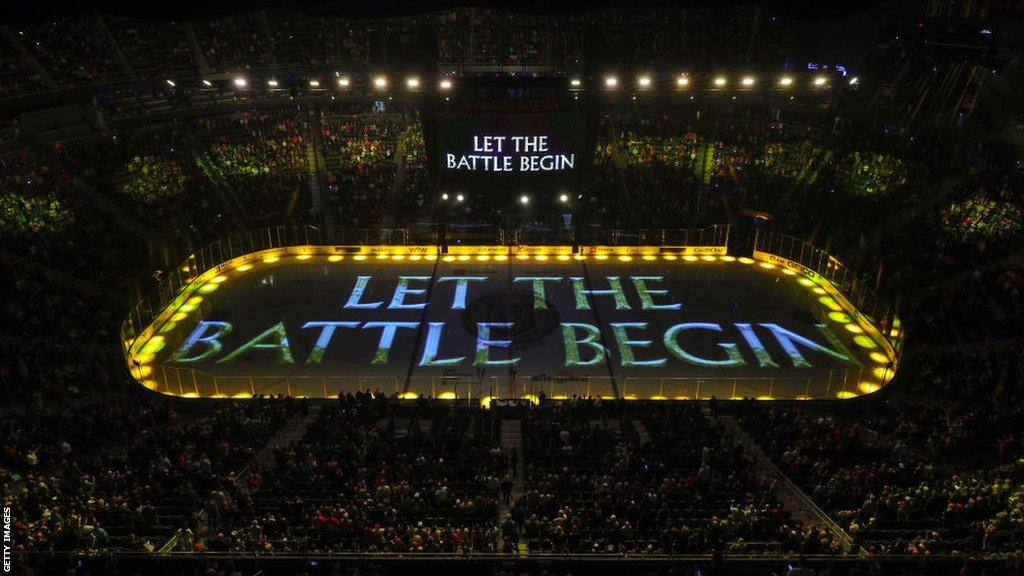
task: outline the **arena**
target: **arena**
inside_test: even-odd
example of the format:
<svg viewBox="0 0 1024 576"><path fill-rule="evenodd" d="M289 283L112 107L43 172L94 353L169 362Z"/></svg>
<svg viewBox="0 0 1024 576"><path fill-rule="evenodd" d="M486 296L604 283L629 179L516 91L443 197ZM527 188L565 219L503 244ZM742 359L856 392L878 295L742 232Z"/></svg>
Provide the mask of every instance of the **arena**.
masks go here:
<svg viewBox="0 0 1024 576"><path fill-rule="evenodd" d="M388 576L414 572L498 576L1011 575L1024 573L1024 268L1024 11L1018 3L979 1L832 3L457 4L453 3L69 4L4 5L0 28L0 407L4 574L73 576L224 575Z"/></svg>

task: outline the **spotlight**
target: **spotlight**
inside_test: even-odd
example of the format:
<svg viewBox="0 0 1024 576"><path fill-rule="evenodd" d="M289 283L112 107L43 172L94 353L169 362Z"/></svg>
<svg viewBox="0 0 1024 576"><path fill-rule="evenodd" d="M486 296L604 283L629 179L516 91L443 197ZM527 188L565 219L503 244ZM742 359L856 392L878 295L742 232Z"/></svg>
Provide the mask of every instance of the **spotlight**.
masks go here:
<svg viewBox="0 0 1024 576"><path fill-rule="evenodd" d="M562 203L567 203L569 199L567 194L562 193L559 197L559 201Z"/></svg>
<svg viewBox="0 0 1024 576"><path fill-rule="evenodd" d="M528 196L524 195L519 198L521 204L525 206L526 205L528 205L529 201L530 200Z"/></svg>
<svg viewBox="0 0 1024 576"><path fill-rule="evenodd" d="M462 202L464 201L464 195L460 194L459 193L456 197L456 201L461 203Z"/></svg>
<svg viewBox="0 0 1024 576"><path fill-rule="evenodd" d="M689 82L689 79L685 76L680 76L676 81L677 86L682 87L688 86Z"/></svg>
<svg viewBox="0 0 1024 576"><path fill-rule="evenodd" d="M443 90L447 90L451 89L452 85L451 81L447 79L443 79L439 84L440 89Z"/></svg>
<svg viewBox="0 0 1024 576"><path fill-rule="evenodd" d="M175 82L173 80L169 79L167 79L166 82L169 86L174 87L176 86Z"/></svg>
<svg viewBox="0 0 1024 576"><path fill-rule="evenodd" d="M243 88L247 86L247 80L242 77L238 77L234 79L234 84L236 87Z"/></svg>
<svg viewBox="0 0 1024 576"><path fill-rule="evenodd" d="M638 79L638 83L640 87L645 88L650 86L651 82L651 78L647 76L643 76Z"/></svg>
<svg viewBox="0 0 1024 576"><path fill-rule="evenodd" d="M387 80L385 76L380 76L375 78L373 82L374 86L379 89L384 89L387 85Z"/></svg>
<svg viewBox="0 0 1024 576"><path fill-rule="evenodd" d="M276 87L279 85L278 81L274 79L271 79L267 81L268 86L272 87ZM312 82L311 80L311 84L312 86Z"/></svg>
<svg viewBox="0 0 1024 576"><path fill-rule="evenodd" d="M442 200L448 201L447 200L449 199L449 195L447 193L443 193L441 196Z"/></svg>
<svg viewBox="0 0 1024 576"><path fill-rule="evenodd" d="M858 77L854 76L849 80L849 84L851 85L855 85L858 83L859 79Z"/></svg>
<svg viewBox="0 0 1024 576"><path fill-rule="evenodd" d="M782 77L779 81L779 85L785 87L792 85L793 81L794 80L790 77Z"/></svg>
<svg viewBox="0 0 1024 576"><path fill-rule="evenodd" d="M617 86L618 82L617 78L612 76L605 78L605 83L606 87L611 88L613 88Z"/></svg>
<svg viewBox="0 0 1024 576"><path fill-rule="evenodd" d="M570 85L573 87L580 87L581 85L581 80L575 78L570 80Z"/></svg>
<svg viewBox="0 0 1024 576"><path fill-rule="evenodd" d="M315 79L309 81L309 86L313 88L319 88L320 84L319 80Z"/></svg>
<svg viewBox="0 0 1024 576"><path fill-rule="evenodd" d="M727 82L725 77L716 77L713 82L716 87L721 87L725 86Z"/></svg>
<svg viewBox="0 0 1024 576"><path fill-rule="evenodd" d="M753 77L745 77L741 80L741 84L745 87L749 87L754 85L755 81Z"/></svg>
<svg viewBox="0 0 1024 576"><path fill-rule="evenodd" d="M406 80L406 84L409 89L415 89L419 87L420 83L419 79L415 77L411 77Z"/></svg>
<svg viewBox="0 0 1024 576"><path fill-rule="evenodd" d="M822 76L820 76L815 78L813 82L814 86L824 86L827 82L827 78Z"/></svg>
<svg viewBox="0 0 1024 576"><path fill-rule="evenodd" d="M203 79L202 82L204 86L211 87L212 85L212 84L209 80Z"/></svg>
<svg viewBox="0 0 1024 576"><path fill-rule="evenodd" d="M350 80L346 77L340 77L337 81L339 87L348 87L350 84Z"/></svg>

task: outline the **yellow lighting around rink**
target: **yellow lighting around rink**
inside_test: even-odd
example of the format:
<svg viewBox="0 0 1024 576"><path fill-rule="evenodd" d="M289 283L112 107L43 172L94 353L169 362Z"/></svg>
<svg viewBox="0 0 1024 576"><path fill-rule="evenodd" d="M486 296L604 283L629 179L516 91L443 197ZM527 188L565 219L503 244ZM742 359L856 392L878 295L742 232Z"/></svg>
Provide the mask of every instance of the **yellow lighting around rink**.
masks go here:
<svg viewBox="0 0 1024 576"><path fill-rule="evenodd" d="M171 321L167 322L160 328L160 333L167 333L173 331L177 326L176 322Z"/></svg>
<svg viewBox="0 0 1024 576"><path fill-rule="evenodd" d="M195 392L187 392L182 394L182 397L187 398L198 398L199 394Z"/></svg>
<svg viewBox="0 0 1024 576"><path fill-rule="evenodd" d="M684 260L688 262L694 262L699 260L697 256L689 255L683 257Z"/></svg>
<svg viewBox="0 0 1024 576"><path fill-rule="evenodd" d="M768 262L760 262L759 266L765 269L773 269L777 267L775 265Z"/></svg>
<svg viewBox="0 0 1024 576"><path fill-rule="evenodd" d="M367 258L367 256L363 254L358 254L354 256L353 255L353 259L357 261L365 261Z"/></svg>
<svg viewBox="0 0 1024 576"><path fill-rule="evenodd" d="M476 260L479 261L489 261L491 258L491 256L486 254L481 254L476 256Z"/></svg>
<svg viewBox="0 0 1024 576"><path fill-rule="evenodd" d="M790 269L786 268L781 271L786 275L790 276L794 276L798 274L797 273Z"/></svg>
<svg viewBox="0 0 1024 576"><path fill-rule="evenodd" d="M856 334L863 333L863 329L859 326L853 323L845 324L845 329L850 332Z"/></svg>
<svg viewBox="0 0 1024 576"><path fill-rule="evenodd" d="M726 255L721 257L722 260L728 262L734 262L736 261L736 257L730 255Z"/></svg>
<svg viewBox="0 0 1024 576"><path fill-rule="evenodd" d="M424 259L428 261L433 261L437 260L438 256L437 254L428 254L424 256Z"/></svg>
<svg viewBox="0 0 1024 576"><path fill-rule="evenodd" d="M673 398L676 400L689 400L689 398L687 396L683 395L678 395Z"/></svg>
<svg viewBox="0 0 1024 576"><path fill-rule="evenodd" d="M400 261L405 260L406 256L403 254L395 254L391 256L391 260Z"/></svg>
<svg viewBox="0 0 1024 576"><path fill-rule="evenodd" d="M220 275L215 277L211 280L212 283L219 284L224 282L227 280L227 276Z"/></svg>
<svg viewBox="0 0 1024 576"><path fill-rule="evenodd" d="M740 263L749 265L754 263L754 260L750 258L746 257L739 257L738 260Z"/></svg>
<svg viewBox="0 0 1024 576"><path fill-rule="evenodd" d="M443 257L443 261L448 262L454 262L457 258L453 255L446 255Z"/></svg>
<svg viewBox="0 0 1024 576"><path fill-rule="evenodd" d="M658 394L650 397L651 400L662 401L667 400L668 398L662 395Z"/></svg>
<svg viewBox="0 0 1024 576"><path fill-rule="evenodd" d="M463 254L457 256L457 260L463 262L468 261L471 259L469 255Z"/></svg>
<svg viewBox="0 0 1024 576"><path fill-rule="evenodd" d="M266 263L273 263L278 261L280 257L276 256L267 256L262 260Z"/></svg>
<svg viewBox="0 0 1024 576"><path fill-rule="evenodd" d="M209 283L202 286L198 289L199 293L208 294L218 289L219 285L217 284Z"/></svg>
<svg viewBox="0 0 1024 576"><path fill-rule="evenodd" d="M548 256L543 254L539 254L535 256L535 259L539 261L546 261L548 260Z"/></svg>
<svg viewBox="0 0 1024 576"><path fill-rule="evenodd" d="M643 254L642 259L646 261L653 261L657 259L657 257L653 255L644 255Z"/></svg>
<svg viewBox="0 0 1024 576"><path fill-rule="evenodd" d="M570 260L570 256L565 254L561 254L556 257L558 261L566 261Z"/></svg>
<svg viewBox="0 0 1024 576"><path fill-rule="evenodd" d="M890 360L886 355L880 352L872 352L868 355L874 362L882 364L888 364Z"/></svg>
<svg viewBox="0 0 1024 576"><path fill-rule="evenodd" d="M451 391L446 391L448 392L443 392L438 395L438 399L445 400L453 400L457 399L456 393Z"/></svg>
<svg viewBox="0 0 1024 576"><path fill-rule="evenodd" d="M669 254L665 254L664 256L663 254L663 259L667 261L674 261L678 259L679 258L675 255Z"/></svg>
<svg viewBox="0 0 1024 576"><path fill-rule="evenodd" d="M873 382L860 382L858 385L858 391L862 394L870 394L879 390L882 387L878 384Z"/></svg>
<svg viewBox="0 0 1024 576"><path fill-rule="evenodd" d="M194 306L200 304L203 300L204 299L200 296L195 296L189 299L188 299L186 303Z"/></svg>
<svg viewBox="0 0 1024 576"><path fill-rule="evenodd" d="M490 396L485 396L480 398L480 405L485 409L489 409L492 399Z"/></svg>
<svg viewBox="0 0 1024 576"><path fill-rule="evenodd" d="M185 303L187 304L183 304L177 309L180 311L186 313L192 312L196 310L197 306L196 305Z"/></svg>
<svg viewBox="0 0 1024 576"><path fill-rule="evenodd" d="M528 400L533 404L539 404L539 399L537 395L529 394L521 396L523 400Z"/></svg>
<svg viewBox="0 0 1024 576"><path fill-rule="evenodd" d="M147 388L152 390L156 390L158 386L157 382L153 380L144 380L143 382L142 380L142 385Z"/></svg>
<svg viewBox="0 0 1024 576"><path fill-rule="evenodd" d="M837 398L842 399L849 399L854 398L857 396L855 393L848 391L839 391L836 395Z"/></svg>
<svg viewBox="0 0 1024 576"><path fill-rule="evenodd" d="M806 277L802 277L798 279L798 283L802 285L807 287L811 287L815 285L814 281Z"/></svg>
<svg viewBox="0 0 1024 576"><path fill-rule="evenodd" d="M576 260L585 260L586 258L586 256L582 254L574 254L573 257Z"/></svg>
<svg viewBox="0 0 1024 576"><path fill-rule="evenodd" d="M762 395L764 396L760 396L756 397L756 400L762 401L773 400L775 398L769 395Z"/></svg>
<svg viewBox="0 0 1024 576"><path fill-rule="evenodd" d="M622 255L618 257L619 261L628 262L633 260L632 256L626 255Z"/></svg>
<svg viewBox="0 0 1024 576"><path fill-rule="evenodd" d="M623 398L626 400L637 400L638 396L635 394L625 394Z"/></svg>
<svg viewBox="0 0 1024 576"><path fill-rule="evenodd" d="M804 401L808 400L812 400L812 397L807 395L799 395L794 398L797 400L804 400Z"/></svg>
<svg viewBox="0 0 1024 576"><path fill-rule="evenodd" d="M701 257L701 260L708 262L712 262L717 260L716 256L706 255Z"/></svg>
<svg viewBox="0 0 1024 576"><path fill-rule="evenodd" d="M495 256L495 260L500 261L506 261L508 260L508 256L504 254L500 254Z"/></svg>
<svg viewBox="0 0 1024 576"><path fill-rule="evenodd" d="M422 256L418 254L414 254L409 256L409 260L412 261L418 261L422 260Z"/></svg>
<svg viewBox="0 0 1024 576"><path fill-rule="evenodd" d="M828 317L832 320L841 323L848 323L852 321L849 315L843 312L829 312Z"/></svg>
<svg viewBox="0 0 1024 576"><path fill-rule="evenodd" d="M253 264L241 264L243 265L239 265L236 269L241 272L244 272L249 270L253 268Z"/></svg>
<svg viewBox="0 0 1024 576"><path fill-rule="evenodd" d="M179 312L171 316L170 320L175 322L183 320L187 318L188 314L181 312Z"/></svg>
<svg viewBox="0 0 1024 576"><path fill-rule="evenodd" d="M824 289L820 287L817 287L813 289L814 294L824 295L827 293Z"/></svg>
<svg viewBox="0 0 1024 576"><path fill-rule="evenodd" d="M230 397L240 399L246 399L251 398L253 397L251 393L247 392L241 392L234 394Z"/></svg>
<svg viewBox="0 0 1024 576"><path fill-rule="evenodd" d="M870 349L876 348L877 344L869 337L866 335L862 334L854 337L854 343L863 348Z"/></svg>
<svg viewBox="0 0 1024 576"><path fill-rule="evenodd" d="M827 296L823 296L818 299L820 303L831 310L836 311L842 311L841 306L832 298Z"/></svg>
<svg viewBox="0 0 1024 576"><path fill-rule="evenodd" d="M137 378L143 378L151 374L153 370L152 366L146 365L142 365L135 368L134 372Z"/></svg>
<svg viewBox="0 0 1024 576"><path fill-rule="evenodd" d="M403 392L398 395L399 399L414 400L419 398L419 394L415 392Z"/></svg>
<svg viewBox="0 0 1024 576"><path fill-rule="evenodd" d="M873 375L880 380L883 380L887 378L892 375L892 369L887 367L881 366L873 368L872 373Z"/></svg>
<svg viewBox="0 0 1024 576"><path fill-rule="evenodd" d="M389 255L384 253L380 253L382 254L377 254L376 258L379 260L387 260L389 257Z"/></svg>
<svg viewBox="0 0 1024 576"><path fill-rule="evenodd" d="M331 262L339 262L343 260L345 256L341 255L332 255L328 257L328 261Z"/></svg>
<svg viewBox="0 0 1024 576"><path fill-rule="evenodd" d="M296 259L303 261L311 259L313 257L309 254L301 254L297 256L296 255Z"/></svg>
<svg viewBox="0 0 1024 576"><path fill-rule="evenodd" d="M605 261L603 260L608 260L608 255L603 254L599 254L595 256L596 261L597 260L600 260Z"/></svg>

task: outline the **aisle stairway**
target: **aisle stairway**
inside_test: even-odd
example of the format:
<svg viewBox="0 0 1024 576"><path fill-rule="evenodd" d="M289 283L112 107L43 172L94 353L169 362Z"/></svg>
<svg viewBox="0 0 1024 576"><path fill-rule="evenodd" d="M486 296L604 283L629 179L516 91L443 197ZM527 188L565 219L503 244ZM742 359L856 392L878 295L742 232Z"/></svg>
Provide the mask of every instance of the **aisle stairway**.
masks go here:
<svg viewBox="0 0 1024 576"><path fill-rule="evenodd" d="M523 493L523 479L524 475L522 433L522 421L518 419L509 419L501 421L501 450L506 459L510 458L514 451L517 456L512 494L509 501L500 503L497 521L499 526L509 513L511 506ZM519 553L523 555L527 550L526 540L521 540L519 546ZM504 546L503 538L499 533L498 549L502 550Z"/></svg>
<svg viewBox="0 0 1024 576"><path fill-rule="evenodd" d="M270 438L265 445L250 462L241 469L236 476L236 483L243 484L247 481L252 472L252 462L258 463L262 467L272 466L273 454L278 449L299 442L305 435L310 426L318 419L323 405L319 403L311 403L306 412L297 414L293 417ZM200 524L207 524L207 515L205 510L201 510L194 515L188 514L176 516L179 527L175 532L158 550L158 554L167 554L176 550L183 533L192 526L194 517ZM178 503L177 511L186 510L189 508ZM204 502L210 498L203 498Z"/></svg>

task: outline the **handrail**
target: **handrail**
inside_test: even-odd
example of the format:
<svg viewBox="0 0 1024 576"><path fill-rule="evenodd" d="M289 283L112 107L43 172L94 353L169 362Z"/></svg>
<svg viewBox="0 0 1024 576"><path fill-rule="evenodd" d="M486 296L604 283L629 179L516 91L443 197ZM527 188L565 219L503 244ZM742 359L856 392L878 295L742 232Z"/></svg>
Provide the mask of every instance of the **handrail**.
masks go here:
<svg viewBox="0 0 1024 576"><path fill-rule="evenodd" d="M824 525L834 537L838 539L842 545L845 553L855 552L859 557L868 558L868 553L862 548L854 549L855 542L848 532L837 523L823 510L798 486L765 455L758 444L747 434L732 416L723 415L716 417L718 421L726 425L737 437L743 444L745 449L753 455L759 465L767 470L786 490L786 494L798 501L800 509L812 515L818 523Z"/></svg>

